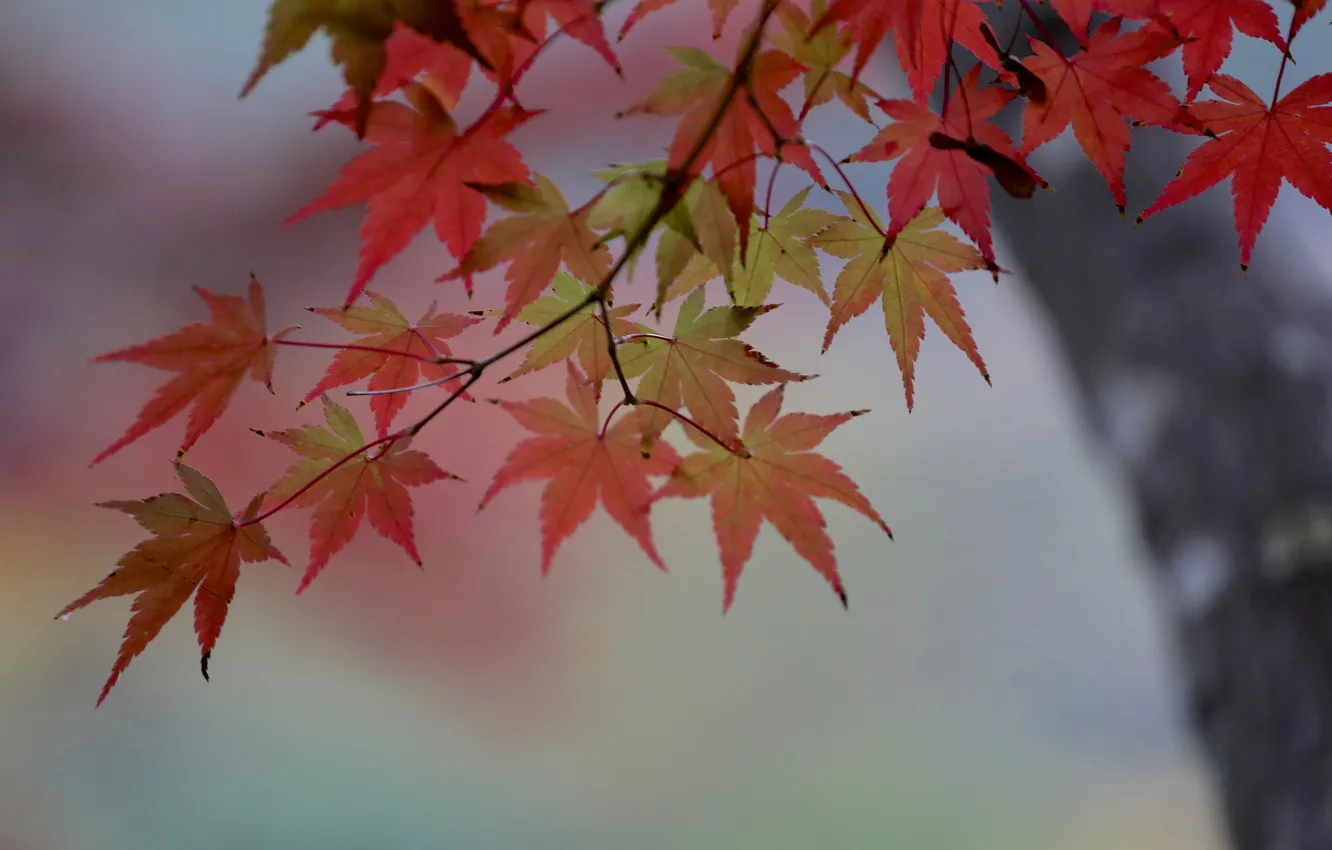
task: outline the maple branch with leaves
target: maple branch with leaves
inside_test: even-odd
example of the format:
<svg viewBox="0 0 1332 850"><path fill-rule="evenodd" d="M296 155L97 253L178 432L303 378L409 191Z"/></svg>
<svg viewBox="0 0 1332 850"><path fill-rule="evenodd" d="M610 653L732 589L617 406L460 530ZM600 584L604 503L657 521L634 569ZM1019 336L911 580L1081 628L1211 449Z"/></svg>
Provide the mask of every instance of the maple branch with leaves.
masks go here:
<svg viewBox="0 0 1332 850"><path fill-rule="evenodd" d="M676 121L665 161L609 167L586 202L571 205L553 180L530 170L510 135L546 112L523 105L517 87L560 36L579 42L624 74L603 26L605 3L589 0L439 0L418 4L277 0L247 90L321 30L330 38L348 90L315 124L346 126L367 144L322 194L288 219L364 202L360 261L342 305L312 311L357 337L346 344L288 338L296 327L269 333L263 289L253 275L245 297L198 290L211 319L96 359L139 363L171 372L123 435L93 459L97 464L189 409L179 458L213 425L246 379L269 386L279 348L335 352L324 375L300 402L321 401L325 424L256 432L293 450L297 460L265 491L234 515L202 472L176 465L185 492L109 504L130 514L154 536L122 557L118 569L61 614L103 597L136 594L131 625L101 696L192 594L205 673L242 564L280 556L262 523L289 507L311 509L309 562L298 589L303 591L365 522L418 562L411 488L456 477L411 443L426 427L471 391L493 365L524 352L522 363L499 384L565 362L565 398L494 402L533 435L513 446L479 504L520 482L543 479L541 564L547 570L558 548L600 505L662 569L648 514L665 496L709 498L724 580L723 608L729 607L761 524L769 523L848 601L816 498L838 501L889 531L856 484L816 448L833 429L865 412L780 414L786 385L815 377L782 369L740 337L768 311L778 279L813 295L826 312L822 349L853 319L879 304L909 411L915 404L915 367L927 324L932 324L990 381L953 280L968 271L1000 276L990 222L991 185L1024 200L1046 185L1027 159L1070 127L1122 213L1127 205L1124 171L1133 126L1149 125L1203 139L1139 222L1231 178L1241 267L1245 269L1283 181L1332 210L1331 74L1318 74L1280 97L1293 40L1326 0L1296 4L1283 38L1275 9L1261 0L1222 9L1182 0L1066 0L1054 6L1079 43L1065 56L1027 0L1019 3L1039 28L1020 56L1001 48L978 1L762 0L728 65L696 46L667 49L677 67L618 118L650 114ZM430 308L414 322L369 282L429 223L456 265L438 280L460 280L470 298L476 277L504 269L500 307L459 315ZM1267 100L1221 70L1236 29L1281 51L1275 91ZM870 139L846 157L836 157L807 132L806 117L834 103L875 128ZM626 273L655 239L655 294L645 311L660 325L667 303L680 302L670 331L631 319L641 305L613 303L632 283ZM882 44L890 44L910 88L909 97L883 98L860 79ZM527 329L483 358L455 355L453 339L484 322L499 332L517 321ZM375 432L368 440L354 416L327 393L362 381ZM889 161L882 218L850 166ZM473 121L462 127L454 117L465 89L480 78L495 91ZM1182 98L1146 66L1179 53L1187 85ZM410 425L395 424L412 395L439 387L446 393ZM618 32L620 40L672 0L639 0ZM789 165L809 180L777 209L778 174ZM1022 107L1022 136L1016 140L991 120L1010 103ZM708 0L714 36L725 31L734 0ZM741 418L734 387L770 387ZM612 374L621 395L604 417L597 415L602 386ZM664 437L675 426L700 451L682 458ZM809 203L813 187L824 189L841 210ZM830 189L816 159L833 169L844 189ZM805 89L792 105L786 91L799 80ZM825 284L827 261L841 264ZM1198 100L1205 87L1221 100Z"/></svg>

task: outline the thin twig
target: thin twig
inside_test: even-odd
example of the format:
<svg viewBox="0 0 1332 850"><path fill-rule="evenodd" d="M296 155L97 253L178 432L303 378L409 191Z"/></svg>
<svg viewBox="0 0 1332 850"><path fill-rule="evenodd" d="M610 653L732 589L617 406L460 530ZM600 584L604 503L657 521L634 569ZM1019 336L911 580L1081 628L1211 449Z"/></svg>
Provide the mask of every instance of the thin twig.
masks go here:
<svg viewBox="0 0 1332 850"><path fill-rule="evenodd" d="M423 355L404 350L348 343L328 343L283 339L273 339L272 342L278 345L309 348L340 350L360 351L417 360L426 363L436 365L457 364L470 365L472 361L458 358L442 357L435 355Z"/></svg>
<svg viewBox="0 0 1332 850"><path fill-rule="evenodd" d="M379 396L411 392L436 386L469 375L470 371L464 370L431 381L411 386L377 390L347 391L346 395L350 397Z"/></svg>
<svg viewBox="0 0 1332 850"><path fill-rule="evenodd" d="M602 321L606 329L607 345L612 365L624 395L624 403L630 405L636 404L636 399L629 385L617 352L617 343L612 332L611 319L605 297L598 299L597 304L601 314Z"/></svg>

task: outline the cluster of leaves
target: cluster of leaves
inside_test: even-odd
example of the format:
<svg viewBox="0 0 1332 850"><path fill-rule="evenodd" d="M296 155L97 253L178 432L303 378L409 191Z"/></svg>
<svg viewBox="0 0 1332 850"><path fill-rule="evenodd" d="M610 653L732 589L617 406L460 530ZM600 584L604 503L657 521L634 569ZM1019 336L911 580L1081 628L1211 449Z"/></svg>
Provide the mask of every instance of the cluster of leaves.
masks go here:
<svg viewBox="0 0 1332 850"><path fill-rule="evenodd" d="M303 399L321 399L325 423L259 433L295 451L295 463L236 515L204 475L176 461L185 492L105 504L129 513L154 536L128 552L103 582L60 613L115 595L135 594L130 622L103 697L126 667L192 594L205 676L243 562L283 559L261 524L281 509L311 508L310 549L303 590L352 537L363 519L418 563L410 488L453 477L410 443L502 360L526 352L504 382L564 362L567 398L495 401L533 435L514 446L481 499L483 506L515 483L545 481L541 507L541 568L600 504L659 567L649 509L663 497L709 497L728 607L765 519L827 580L844 604L847 597L816 498L839 501L889 532L887 525L840 466L814 450L834 429L865 412L781 414L785 385L811 377L783 369L740 338L773 304L778 279L814 295L827 309L824 350L845 324L879 301L910 409L914 402L914 370L928 318L989 379L951 277L972 270L999 276L990 223L990 184L1023 199L1047 185L1027 159L1069 127L1123 212L1131 126L1149 125L1198 136L1202 142L1139 221L1231 177L1241 264L1246 265L1283 180L1332 210L1332 74L1319 75L1282 96L1281 83L1296 36L1326 0L1049 0L1059 20L1047 23L1030 0L1016 0L1038 35L1002 45L984 0L761 0L729 61L692 46L668 49L678 68L620 114L676 117L665 159L597 171L602 188L575 206L548 177L530 171L510 134L543 112L519 101L518 86L552 40L567 34L622 73L594 0L274 0L259 62L244 90L322 31L349 89L315 124L346 126L367 144L320 197L292 217L364 202L361 261L341 306L313 310L356 337L346 343L311 342L268 330L261 284L252 278L246 298L201 291L212 319L100 358L175 371L99 462L191 406L181 455L216 421L246 376L270 386L276 350L287 345L336 350L326 374ZM365 287L429 223L454 261L440 281L462 280L470 296L475 276L502 268L506 286L479 295L494 307L461 316L431 309L413 323L388 298ZM1270 43L1282 71L1267 100L1222 71L1236 31ZM836 103L871 125L864 145L839 159L804 133L808 115ZM889 43L910 85L910 98L882 98L865 78L870 57ZM882 219L848 177L854 163L892 161ZM636 304L614 304L614 291L648 250L654 251L655 295ZM513 323L520 338L484 356L454 354L455 338L479 324L498 332ZM327 392L366 380L374 439ZM455 118L462 92L471 83L493 87L491 104L463 125ZM1180 97L1147 66L1178 52L1188 85ZM425 416L396 426L408 394L432 390L444 395ZM811 182L779 205L773 198L777 172L791 163ZM723 34L739 0L708 0L713 35ZM638 0L618 39L674 0ZM771 387L741 419L732 385ZM994 119L1009 105L1021 110L1021 133L1015 140ZM662 437L675 427L697 450L683 457ZM810 203L814 187L827 193L832 210Z"/></svg>

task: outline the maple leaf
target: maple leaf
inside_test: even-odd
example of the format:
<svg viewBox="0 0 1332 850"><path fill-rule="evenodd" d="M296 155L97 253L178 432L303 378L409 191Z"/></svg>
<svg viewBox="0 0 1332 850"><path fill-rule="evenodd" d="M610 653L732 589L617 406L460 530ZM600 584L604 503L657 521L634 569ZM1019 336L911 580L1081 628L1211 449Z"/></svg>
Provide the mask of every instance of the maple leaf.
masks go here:
<svg viewBox="0 0 1332 850"><path fill-rule="evenodd" d="M257 432L293 449L302 459L293 464L267 492L264 503L269 509L285 503L314 510L310 530L310 562L296 592L303 592L328 562L329 558L352 540L364 516L381 535L402 547L418 566L422 563L414 542L412 501L407 487L423 485L441 479L460 479L440 469L425 453L408 449L409 439L404 437L386 443L386 448L364 451L348 458L367 444L351 412L326 397L322 398L328 428L312 425L275 432Z"/></svg>
<svg viewBox="0 0 1332 850"><path fill-rule="evenodd" d="M674 4L678 0L640 0L624 21L617 39L622 41L629 31L646 16ZM739 0L708 0L713 22L712 38L720 38L729 16L739 4Z"/></svg>
<svg viewBox="0 0 1332 850"><path fill-rule="evenodd" d="M765 519L828 581L845 607L847 598L836 564L833 544L826 532L824 518L813 498L835 499L869 518L891 537L891 530L854 483L835 463L812 451L839 425L868 411L860 410L830 415L792 413L779 417L785 385L770 391L750 409L741 432L743 443L735 453L687 428L690 439L705 450L684 458L655 498L710 496L714 529L719 546L724 578L723 612L731 607L739 577L750 557L760 526Z"/></svg>
<svg viewBox="0 0 1332 850"><path fill-rule="evenodd" d="M825 13L814 21L810 34L818 34L835 22L845 22L858 49L851 79L858 80L870 57L891 30L898 55L915 98L923 103L929 96L942 73L952 42L962 46L991 68L1002 71L1000 59L982 33L987 18L974 0L834 0Z"/></svg>
<svg viewBox="0 0 1332 850"><path fill-rule="evenodd" d="M765 224L760 216L754 216L753 232L743 264L737 256L732 262L727 285L732 304L741 307L759 307L765 303L777 277L811 291L827 306L829 299L823 286L816 251L806 240L835 222L838 217L824 210L802 207L812 186L798 192ZM705 254L695 253L689 263L670 285L666 294L666 301L687 294L708 281L722 275L715 265Z"/></svg>
<svg viewBox="0 0 1332 850"><path fill-rule="evenodd" d="M358 136L364 135L371 108L371 96L387 63L387 43L399 22L439 42L448 42L485 67L491 63L477 50L459 16L453 0L291 0L272 0L262 50L254 70L242 89L241 96L247 95L270 69L304 47L315 33L322 29L331 41L331 54L335 63L342 66L346 83L354 92L357 108L353 122Z"/></svg>
<svg viewBox="0 0 1332 850"><path fill-rule="evenodd" d="M1254 38L1265 40L1284 50L1285 44L1280 32L1275 12L1265 0L1157 0L1173 27L1186 39L1182 47L1182 60L1188 83L1185 101L1193 101L1211 76L1219 70L1231 51L1234 29Z"/></svg>
<svg viewBox="0 0 1332 850"><path fill-rule="evenodd" d="M361 228L361 261L345 303L352 304L381 266L403 250L420 229L433 219L437 236L455 257L463 257L479 237L486 214L485 196L468 184L529 183L530 179L520 153L504 138L537 113L510 106L490 112L460 134L430 79L405 87L411 106L393 101L374 102L364 136L377 147L364 152L344 166L335 182L318 198L291 216L286 223L293 223L317 212L366 201L369 209Z"/></svg>
<svg viewBox="0 0 1332 850"><path fill-rule="evenodd" d="M663 159L643 163L619 165L591 173L607 185L593 203L588 215L588 225L594 229L608 231L601 239L603 244L617 238L630 241L637 232L651 222L665 190L667 165ZM654 228L666 228L683 237L692 246L701 247L700 239L706 239L712 233L698 234L689 210L697 205L700 193L709 185L719 198L715 185L702 181L694 181L686 191L683 199L677 202L654 223ZM631 277L640 246L630 258L627 273ZM725 234L734 242L734 224Z"/></svg>
<svg viewBox="0 0 1332 850"><path fill-rule="evenodd" d="M566 34L591 48L604 58L616 73L622 75L622 68L607 40L600 14L604 4L586 0L528 0L528 6L549 14Z"/></svg>
<svg viewBox="0 0 1332 850"><path fill-rule="evenodd" d="M1163 9L1164 5L1175 0L1049 0L1051 6L1065 22L1081 44L1085 44L1089 32L1092 15L1097 10L1111 16L1142 20L1154 20L1167 31L1175 32L1174 25ZM1181 0L1186 3L1192 0Z"/></svg>
<svg viewBox="0 0 1332 850"><path fill-rule="evenodd" d="M799 137L799 122L779 93L801 73L801 66L780 51L772 50L757 54L747 74L747 91L732 90L734 72L698 48L675 47L666 49L683 68L670 74L652 93L621 114L682 115L671 143L668 161L672 169L683 170L685 162L705 134L700 154L690 163L690 175L698 175L708 162L739 228L741 251L747 244L757 176L755 153L766 156L780 155L808 172L821 187L826 183L806 146L785 140ZM729 99L715 128L710 125L722 99Z"/></svg>
<svg viewBox="0 0 1332 850"><path fill-rule="evenodd" d="M115 569L94 588L62 609L56 616L61 618L97 600L135 593L130 618L112 671L97 701L100 706L132 660L141 653L193 594L195 598L195 631L200 648L203 676L208 677L208 662L224 624L234 594L241 562L288 561L272 544L262 525L251 521L257 516L260 498L253 499L240 518L235 520L213 482L192 468L176 463L174 467L188 494L166 493L140 500L103 502L100 506L125 511L153 535L119 558Z"/></svg>
<svg viewBox="0 0 1332 850"><path fill-rule="evenodd" d="M372 93L373 97L385 97L410 84L423 74L429 76L432 90L440 104L447 110L455 108L470 76L474 60L449 44L437 42L399 23L385 43L386 60L384 68ZM353 124L358 106L357 92L350 88L332 107L319 113L313 129L318 130L331 121Z"/></svg>
<svg viewBox="0 0 1332 850"><path fill-rule="evenodd" d="M524 401L495 401L524 427L536 433L513 448L481 500L482 509L502 490L524 481L547 479L541 506L542 572L548 571L557 548L590 516L599 499L612 518L637 542L655 565L666 569L653 543L648 512L651 489L647 476L669 474L680 459L669 445L662 444L651 458L640 455L637 424L632 417L623 417L608 428L599 428L596 402L590 385L570 361L568 365L567 390L568 404L547 398Z"/></svg>
<svg viewBox="0 0 1332 850"><path fill-rule="evenodd" d="M836 256L850 259L835 281L831 314L823 345L825 352L838 329L882 297L886 327L903 379L908 411L914 402L914 366L925 331L924 318L928 315L952 342L965 353L989 384L990 379L948 275L962 270L994 269L977 250L938 228L945 215L939 207L926 208L894 238L886 240L851 195L840 193L850 218L843 218L811 239L816 246Z"/></svg>
<svg viewBox="0 0 1332 850"><path fill-rule="evenodd" d="M1246 270L1255 244L1279 192L1283 179L1324 208L1332 211L1332 157L1325 146L1332 141L1332 73L1312 77L1271 106L1238 79L1216 73L1208 85L1222 100L1194 102L1190 110L1214 135L1189 154L1177 177L1166 186L1159 197L1138 217L1138 222L1203 192L1230 176L1242 267Z"/></svg>
<svg viewBox="0 0 1332 850"><path fill-rule="evenodd" d="M1023 120L1022 152L1026 154L1057 137L1070 123L1081 147L1108 185L1122 214L1126 204L1123 174L1130 138L1127 118L1149 124L1168 125L1191 120L1166 84L1142 66L1166 55L1180 45L1176 37L1150 28L1120 34L1118 18L1098 27L1083 50L1068 58L1039 40L1029 40L1035 53L1022 63L1044 83L1048 95L1042 103L1028 98Z"/></svg>
<svg viewBox="0 0 1332 850"><path fill-rule="evenodd" d="M434 303L415 324L409 322L391 300L374 292L366 292L372 305L344 308L308 308L314 312L361 336L353 344L386 351L372 351L350 348L337 352L324 376L300 403L306 404L331 389L368 378L371 392L401 389L439 380L460 372L459 365L431 363L432 358L448 358L452 353L446 341L480 321L473 317L437 312ZM385 436L394 417L406 405L408 392L396 392L373 396L370 403L378 433ZM402 356L396 356L387 351L401 351Z"/></svg>
<svg viewBox="0 0 1332 850"><path fill-rule="evenodd" d="M495 329L497 334L527 305L539 297L549 284L562 263L571 274L589 284L600 284L611 269L611 254L588 224L588 208L571 210L556 185L541 174L534 174L535 189L518 183L489 187L477 187L493 201L518 214L492 223L481 238L476 241L455 270L439 277L444 280L466 277L507 262L506 279L509 283L505 299L505 309Z"/></svg>
<svg viewBox="0 0 1332 850"><path fill-rule="evenodd" d="M987 121L1016 96L1014 92L996 87L977 88L979 69L977 65L967 73L949 100L944 118L925 106L903 99L880 101L879 106L894 121L881 129L869 143L849 158L853 161L868 162L898 159L886 186L891 235L901 231L936 195L944 213L974 241L988 261L994 262L990 217L991 204L987 176L995 176L1013 195L1030 196L1037 184L1045 184L1027 164L1003 130Z"/></svg>
<svg viewBox="0 0 1332 850"><path fill-rule="evenodd" d="M659 319L664 303L671 297L675 281L683 275L694 259L700 255L714 269L720 269L729 277L737 247L737 227L727 201L715 181L694 181L682 204L687 208L692 230L689 234L675 229L664 230L658 243L656 261L658 284L654 310Z"/></svg>
<svg viewBox="0 0 1332 850"><path fill-rule="evenodd" d="M518 369L499 382L504 383L576 355L584 373L592 384L595 399L600 399L603 382L612 370L606 328L599 315L595 304L589 303L582 307L577 314L533 341L523 362ZM562 272L555 276L552 286L554 294L542 297L525 306L516 316L516 320L538 327L545 327L578 305L584 303L592 292L592 287ZM647 327L624 318L641 305L634 304L608 308L615 337L650 331ZM621 365L627 378L636 377L648 364L639 362L640 369L622 360Z"/></svg>
<svg viewBox="0 0 1332 850"><path fill-rule="evenodd" d="M276 351L275 341L291 331L290 327L270 336L266 331L265 300L260 282L251 276L247 300L238 296L216 294L200 287L194 289L207 304L211 314L210 322L191 324L161 338L95 357L92 362L132 362L181 373L157 389L126 432L91 461L94 465L193 405L179 453L183 455L218 419L246 375L265 384L272 393L272 369Z"/></svg>
<svg viewBox="0 0 1332 850"><path fill-rule="evenodd" d="M1290 37L1292 40L1302 27L1325 7L1327 0L1290 0L1295 9L1290 31Z"/></svg>
<svg viewBox="0 0 1332 850"><path fill-rule="evenodd" d="M808 15L794 3L784 1L778 8L776 14L783 30L769 35L770 42L805 68L803 79L805 99L802 115L813 107L829 102L835 96L857 115L870 122L869 97L878 97L869 87L836 68L849 53L854 42L851 32L828 27L811 36L811 17L819 19L827 8L825 0L815 0Z"/></svg>
<svg viewBox="0 0 1332 850"><path fill-rule="evenodd" d="M647 363L634 395L677 410L683 404L695 421L723 441L737 438L735 397L727 381L752 385L806 380L810 377L782 369L747 344L735 339L759 317L778 306L746 307L717 307L704 311L704 292L700 288L689 295L680 307L672 340L648 339L630 362L637 368ZM674 418L668 412L643 404L636 409L642 430L643 453L651 451L655 441Z"/></svg>

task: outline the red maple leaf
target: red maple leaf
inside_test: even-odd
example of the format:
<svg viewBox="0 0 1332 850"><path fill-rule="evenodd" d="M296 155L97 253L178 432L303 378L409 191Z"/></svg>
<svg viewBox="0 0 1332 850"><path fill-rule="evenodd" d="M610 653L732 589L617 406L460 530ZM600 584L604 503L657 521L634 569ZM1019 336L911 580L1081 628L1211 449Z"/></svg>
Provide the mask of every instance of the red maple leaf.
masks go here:
<svg viewBox="0 0 1332 850"><path fill-rule="evenodd" d="M987 260L994 263L990 216L989 175L997 177L1016 194L1029 194L1040 181L1013 145L1007 133L987 121L1017 95L1012 91L992 86L978 89L979 66L973 67L950 97L945 118L911 100L882 100L878 106L893 119L867 145L849 158L854 161L882 161L900 158L887 183L890 236L901 231L938 193L939 206L976 243ZM950 146L940 135L956 143ZM978 157L981 149L989 153Z"/></svg>
<svg viewBox="0 0 1332 850"><path fill-rule="evenodd" d="M1290 38L1294 38L1295 34L1311 19L1325 7L1327 0L1289 0L1295 6L1295 13L1291 25Z"/></svg>
<svg viewBox="0 0 1332 850"><path fill-rule="evenodd" d="M779 92L799 77L804 68L788 56L774 49L756 55L748 79L749 92L732 91L733 71L698 48L675 47L666 49L683 68L670 74L652 93L622 114L682 115L671 143L668 162L671 169L683 169L687 157L698 145L723 97L730 97L719 122L691 164L690 174L699 174L708 161L739 228L742 254L747 246L757 173L755 155L775 156L780 146L782 157L806 170L821 186L826 184L808 149L799 144L780 142L799 137L799 122Z"/></svg>
<svg viewBox="0 0 1332 850"><path fill-rule="evenodd" d="M1234 29L1254 38L1265 40L1283 49L1285 44L1279 29L1276 15L1267 0L1157 0L1161 11L1168 17L1171 24L1186 40L1182 48L1183 65L1188 83L1185 101L1192 101L1200 92L1211 76L1219 70L1231 51Z"/></svg>
<svg viewBox="0 0 1332 850"><path fill-rule="evenodd" d="M527 8L550 15L563 32L596 51L618 74L623 73L619 61L608 43L600 15L605 4L586 0L528 0Z"/></svg>
<svg viewBox="0 0 1332 850"><path fill-rule="evenodd" d="M1207 140L1190 154L1177 177L1166 186L1159 197L1138 217L1139 221L1201 193L1229 176L1234 200L1234 214L1239 240L1242 267L1247 268L1253 248L1277 197L1283 178L1306 196L1332 211L1332 157L1326 147L1332 140L1332 73L1313 77L1271 105L1237 79L1220 73L1212 77L1208 85L1222 100L1194 102L1190 110L1217 137Z"/></svg>
<svg viewBox="0 0 1332 850"><path fill-rule="evenodd" d="M766 519L828 581L845 606L847 597L837 569L833 543L826 533L824 518L813 498L828 498L841 502L875 522L890 537L890 529L855 484L837 464L809 450L819 445L836 427L868 411L863 410L823 416L796 412L779 417L785 385L770 391L750 409L741 432L743 443L735 452L687 428L690 438L704 451L686 457L654 498L710 496L714 528L722 560L724 583L723 612L732 605L737 582L749 558L761 524Z"/></svg>
<svg viewBox="0 0 1332 850"><path fill-rule="evenodd" d="M185 453L220 416L246 374L271 389L272 370L276 349L275 341L295 328L288 328L270 336L266 331L265 302L260 282L252 276L247 300L237 296L216 294L196 286L195 291L207 302L211 315L210 322L190 324L165 337L98 356L92 362L127 361L181 373L157 389L125 433L93 459L94 465L138 438L165 423L193 403L180 453Z"/></svg>
<svg viewBox="0 0 1332 850"><path fill-rule="evenodd" d="M678 0L640 0L624 21L618 36L618 40L623 40L631 29L646 16L674 4ZM713 22L712 38L719 38L731 13L739 5L739 0L708 0Z"/></svg>
<svg viewBox="0 0 1332 850"><path fill-rule="evenodd" d="M480 502L482 509L505 488L524 481L548 479L541 505L542 571L547 573L556 550L591 514L599 499L612 518L635 539L656 566L666 569L652 541L648 510L651 491L648 475L668 475L680 458L667 444L661 444L649 459L641 456L637 421L626 415L607 428L599 427L596 403L592 387L570 362L568 366L567 393L569 405L547 398L519 402L503 401L495 402L536 435L515 445Z"/></svg>
<svg viewBox="0 0 1332 850"><path fill-rule="evenodd" d="M353 345L379 349L375 351L353 348L344 349L335 356L325 375L301 402L308 403L330 389L369 377L369 390L376 391L400 389L440 380L459 373L459 365L432 363L431 358L448 358L452 353L446 341L480 320L472 317L438 312L433 304L415 324L409 322L391 300L374 292L366 292L372 306L354 306L347 308L309 308L314 312L361 336ZM378 434L387 434L393 418L406 405L408 392L394 392L372 397L370 402ZM400 357L388 352L401 352Z"/></svg>
<svg viewBox="0 0 1332 850"><path fill-rule="evenodd" d="M1000 59L981 32L987 18L977 4L981 0L836 0L812 26L811 35L836 22L846 22L858 48L851 78L858 79L873 52L891 30L902 68L907 74L914 96L923 103L928 98L943 70L952 42L961 45L992 69L1001 70Z"/></svg>
<svg viewBox="0 0 1332 850"><path fill-rule="evenodd" d="M62 617L97 600L131 594L136 595L117 659L96 703L100 705L134 657L141 653L191 596L195 596L195 631L201 652L203 676L208 677L208 661L222 629L234 594L241 563L274 559L287 564L285 557L274 547L262 525L250 521L257 515L260 498L254 499L238 519L234 519L213 482L195 470L178 463L174 466L189 495L168 492L142 500L104 502L99 506L126 511L153 535L117 560L117 568L96 587L62 609L56 617Z"/></svg>
<svg viewBox="0 0 1332 850"><path fill-rule="evenodd" d="M411 106L393 101L376 101L370 110L365 137L376 147L361 154L343 167L337 179L320 197L288 218L290 224L312 214L364 201L369 208L361 229L361 261L345 303L352 303L381 266L404 249L414 236L433 219L437 236L455 257L463 257L480 235L486 212L485 196L467 183L531 182L520 153L504 137L538 113L507 106L488 113L459 134L442 98L429 79L405 87Z"/></svg>
<svg viewBox="0 0 1332 850"><path fill-rule="evenodd" d="M467 84L473 65L472 57L450 44L438 42L400 23L385 43L386 61L372 94L376 98L385 97L408 85L422 75L428 75L432 81L432 88L441 105L448 111L454 108ZM349 125L354 122L358 100L356 90L348 89L340 99L329 109L319 113L314 129L318 130L331 121L337 121Z"/></svg>
<svg viewBox="0 0 1332 850"><path fill-rule="evenodd" d="M356 420L348 410L324 397L324 411L329 428L312 425L281 431L260 433L288 446L301 456L266 493L265 504L270 510L285 503L314 509L309 535L311 540L310 561L296 592L304 591L336 552L352 540L364 516L381 535L402 547L418 566L422 561L414 543L413 508L408 488L455 476L443 471L423 452L408 449L409 439L401 438L384 443L386 447L360 451L366 444Z"/></svg>
<svg viewBox="0 0 1332 850"><path fill-rule="evenodd" d="M1140 20L1154 20L1163 25L1168 31L1174 27L1161 8L1164 4L1174 0L1049 0L1051 6L1067 24L1080 43L1085 43L1089 30L1092 14L1098 11L1114 17L1121 17Z"/></svg>
<svg viewBox="0 0 1332 850"><path fill-rule="evenodd" d="M1055 139L1071 122L1074 134L1089 159L1105 179L1122 213L1126 203L1123 173L1130 140L1127 118L1150 124L1174 125L1189 118L1166 84L1142 66L1172 52L1180 43L1174 36L1150 28L1120 34L1118 18L1101 25L1091 36L1086 48L1067 58L1044 42L1032 39L1033 54L1022 63L1045 84L1047 95L1043 101L1028 99L1023 119L1022 150L1024 154Z"/></svg>

